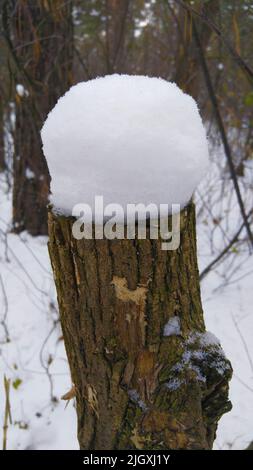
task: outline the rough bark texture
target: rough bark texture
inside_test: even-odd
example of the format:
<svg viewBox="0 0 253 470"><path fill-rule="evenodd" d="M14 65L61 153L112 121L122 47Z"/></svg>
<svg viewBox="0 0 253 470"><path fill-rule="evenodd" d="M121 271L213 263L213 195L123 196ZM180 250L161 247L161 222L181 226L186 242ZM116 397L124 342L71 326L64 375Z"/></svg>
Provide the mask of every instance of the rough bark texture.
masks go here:
<svg viewBox="0 0 253 470"><path fill-rule="evenodd" d="M181 245L176 251L161 251L161 240L75 240L71 232L73 219L49 213L49 250L57 289L60 314L66 349L76 393L78 424L78 436L81 449L210 449L213 443L218 419L232 407L228 399L228 382L231 376L231 367L219 346L205 341L205 328L201 302L196 251L195 220L194 206L190 204L181 214ZM164 326L174 315L180 319L181 334L164 337Z"/></svg>
<svg viewBox="0 0 253 470"><path fill-rule="evenodd" d="M13 45L9 38L9 44L17 70L16 75L16 86L22 85L25 89L22 95L17 89L16 98L16 123L14 137L14 145L15 149L13 170L14 174L13 201L13 225L16 232L27 230L33 235L47 234L47 209L50 179L46 161L42 151L42 146L40 136L40 130L48 113L56 103L58 98L66 92L72 82L73 35L72 20L72 3L64 0L54 0L54 2L47 2L27 0L23 1L17 0L14 13L12 12L11 24L13 33Z"/></svg>

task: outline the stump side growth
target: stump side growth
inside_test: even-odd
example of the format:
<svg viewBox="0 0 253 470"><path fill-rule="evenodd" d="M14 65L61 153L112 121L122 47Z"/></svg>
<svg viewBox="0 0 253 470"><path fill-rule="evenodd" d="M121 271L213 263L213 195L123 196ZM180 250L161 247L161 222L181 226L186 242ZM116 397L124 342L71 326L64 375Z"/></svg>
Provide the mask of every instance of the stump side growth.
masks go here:
<svg viewBox="0 0 253 470"><path fill-rule="evenodd" d="M61 322L67 354L76 395L78 426L78 437L81 449L98 450L129 449L160 450L181 449L212 449L219 418L232 407L228 399L228 384L232 372L230 363L225 357L219 344L206 333L201 302L196 248L195 215L193 203L181 211L181 240L179 248L173 251L161 251L161 240L140 239L126 240L76 240L72 235L73 218L61 216L49 211L49 250L57 291ZM181 330L165 336L165 327L174 316L177 320Z"/></svg>

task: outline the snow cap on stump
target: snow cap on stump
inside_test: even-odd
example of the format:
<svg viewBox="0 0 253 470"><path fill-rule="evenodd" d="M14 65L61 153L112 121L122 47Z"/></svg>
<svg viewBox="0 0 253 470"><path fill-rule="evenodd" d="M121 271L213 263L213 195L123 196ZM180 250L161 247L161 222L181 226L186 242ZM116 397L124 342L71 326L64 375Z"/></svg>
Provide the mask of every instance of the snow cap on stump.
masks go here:
<svg viewBox="0 0 253 470"><path fill-rule="evenodd" d="M51 201L55 209L67 215L71 214L74 204L85 203L94 208L94 197L101 194L104 198L104 204L115 203L121 204L125 210L128 203L158 204L175 204L186 205L190 199L194 190L204 175L208 167L208 152L206 134L195 102L192 97L184 93L174 84L159 78L151 78L143 76L112 75L76 84L60 99L48 116L41 132L44 152L51 176Z"/></svg>

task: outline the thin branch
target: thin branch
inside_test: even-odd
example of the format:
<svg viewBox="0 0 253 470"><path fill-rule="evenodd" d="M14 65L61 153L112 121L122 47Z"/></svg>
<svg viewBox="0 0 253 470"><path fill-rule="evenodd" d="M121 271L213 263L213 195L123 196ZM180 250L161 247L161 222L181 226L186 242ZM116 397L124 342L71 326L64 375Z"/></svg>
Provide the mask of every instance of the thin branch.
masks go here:
<svg viewBox="0 0 253 470"><path fill-rule="evenodd" d="M36 290L44 295L46 292L38 287L35 283L32 277L26 269L22 263L16 255L14 251L9 247L8 248L8 249L11 253L13 257L16 261L19 266L23 271L26 275L29 280ZM6 235L2 229L0 229L0 238L5 236Z"/></svg>
<svg viewBox="0 0 253 470"><path fill-rule="evenodd" d="M5 375L4 376L4 380L5 400L5 410L4 415L3 434L3 450L7 450L7 439L8 423L12 424L11 416L10 397L10 379L7 379Z"/></svg>
<svg viewBox="0 0 253 470"><path fill-rule="evenodd" d="M56 327L59 322L59 320L55 320L52 327L47 336L43 342L40 352L40 361L43 368L44 369L49 381L50 389L50 394L51 400L54 404L58 401L53 392L53 380L52 375L49 370L50 369L51 361L52 360L48 359L46 365L43 358L43 355L44 349L49 339L55 330Z"/></svg>
<svg viewBox="0 0 253 470"><path fill-rule="evenodd" d="M245 340L245 339L242 334L238 324L235 319L234 315L232 313L232 319L235 327L243 345L251 370L253 373L253 361L251 357L250 350L249 352L248 346Z"/></svg>
<svg viewBox="0 0 253 470"><path fill-rule="evenodd" d="M76 45L74 43L74 51L84 71L88 79L90 79L92 78L87 66L86 65Z"/></svg>
<svg viewBox="0 0 253 470"><path fill-rule="evenodd" d="M219 108L217 97L216 97L211 78L204 54L199 36L194 19L192 19L193 29L193 33L196 44L199 51L199 56L207 88L213 108L217 123L221 136L225 153L230 171L231 176L234 186L239 206L246 230L250 241L253 247L253 236L248 219L246 214L244 205L239 185L235 168L229 143L227 137L221 114Z"/></svg>
<svg viewBox="0 0 253 470"><path fill-rule="evenodd" d="M190 5L185 2L186 1L180 0L175 0L178 5L179 5L187 11L201 19L201 21L205 23L208 27L212 29L221 40L228 50L233 58L241 69L244 71L251 83L253 82L253 71L236 50L232 46L228 40L225 35L211 19L206 15L204 11L199 12Z"/></svg>
<svg viewBox="0 0 253 470"><path fill-rule="evenodd" d="M221 260L230 250L233 246L239 239L239 237L245 225L244 221L238 230L235 234L234 236L228 244L214 260L204 269L200 275L200 280L204 280L203 279L211 270L217 263L221 261ZM247 220L253 213L253 209L247 214Z"/></svg>
<svg viewBox="0 0 253 470"><path fill-rule="evenodd" d="M2 289L4 302L4 312L3 317L0 322L4 330L6 339L6 343L10 341L10 338L8 328L6 322L8 311L8 299L4 284L1 273L0 275L0 284Z"/></svg>

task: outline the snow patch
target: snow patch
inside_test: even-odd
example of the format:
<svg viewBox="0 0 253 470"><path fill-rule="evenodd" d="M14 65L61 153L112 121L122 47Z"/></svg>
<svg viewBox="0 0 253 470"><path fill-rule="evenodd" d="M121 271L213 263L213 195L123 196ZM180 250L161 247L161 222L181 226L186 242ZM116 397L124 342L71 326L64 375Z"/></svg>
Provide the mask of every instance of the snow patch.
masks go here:
<svg viewBox="0 0 253 470"><path fill-rule="evenodd" d="M177 316L171 317L164 327L164 333L163 331L164 336L180 335L181 334L180 323L180 318Z"/></svg>
<svg viewBox="0 0 253 470"><path fill-rule="evenodd" d="M35 174L34 173L30 168L26 168L25 175L27 180L28 179L33 179L35 178Z"/></svg>
<svg viewBox="0 0 253 470"><path fill-rule="evenodd" d="M202 348L211 346L212 347L221 348L221 344L218 338L212 333L207 331L207 332L202 333L198 332L192 333L187 340L187 344L194 344L197 340L199 344Z"/></svg>
<svg viewBox="0 0 253 470"><path fill-rule="evenodd" d="M27 96L25 97L29 96L29 94L28 90L26 90L22 84L17 84L16 87L16 91L18 95L18 96L22 97Z"/></svg>
<svg viewBox="0 0 253 470"><path fill-rule="evenodd" d="M135 403L144 411L146 411L148 408L144 401L141 399L139 394L136 389L132 389L128 391L129 398Z"/></svg>
<svg viewBox="0 0 253 470"><path fill-rule="evenodd" d="M188 367L196 373L196 377L198 381L206 383L204 382L206 382L206 378L202 373L200 367L196 366L198 365L190 364L190 367Z"/></svg>
<svg viewBox="0 0 253 470"><path fill-rule="evenodd" d="M209 332L196 332L189 335L185 342L185 349L182 355L181 361L176 363L171 369L171 373L181 373L185 368L193 370L196 374L196 379L201 382L206 382L206 378L203 372L206 368L215 368L219 375L224 375L225 371L229 369L229 364L226 360L225 354L217 337L213 334Z"/></svg>

